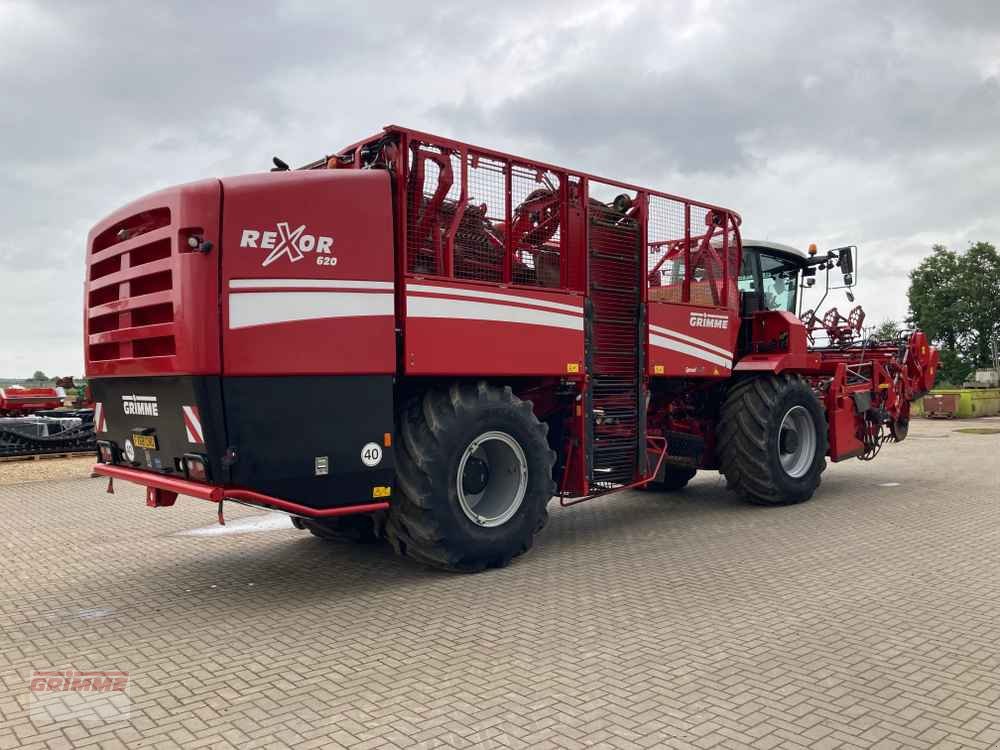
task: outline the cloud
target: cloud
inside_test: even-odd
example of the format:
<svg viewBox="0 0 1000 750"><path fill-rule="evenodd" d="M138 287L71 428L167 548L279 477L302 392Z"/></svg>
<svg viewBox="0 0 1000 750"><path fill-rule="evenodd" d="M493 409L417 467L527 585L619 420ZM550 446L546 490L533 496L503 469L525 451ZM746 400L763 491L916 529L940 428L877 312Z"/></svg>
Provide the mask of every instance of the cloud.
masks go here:
<svg viewBox="0 0 1000 750"><path fill-rule="evenodd" d="M0 320L10 321L0 342L0 376L19 376L36 369L77 374L82 370L81 289L85 233L101 216L137 196L179 181L265 169L275 152L293 164L310 161L392 121L729 206L743 214L745 235L801 244L859 244L863 247L862 297L874 319L905 314L906 274L935 241L959 247L975 239L1000 240L994 197L1000 189L1000 128L1000 6L968 2L722 2L515 2L491 5L327 2L159 4L14 2L0 6L0 123L3 131L4 173L0 183L0 217L7 232L0 241Z"/></svg>

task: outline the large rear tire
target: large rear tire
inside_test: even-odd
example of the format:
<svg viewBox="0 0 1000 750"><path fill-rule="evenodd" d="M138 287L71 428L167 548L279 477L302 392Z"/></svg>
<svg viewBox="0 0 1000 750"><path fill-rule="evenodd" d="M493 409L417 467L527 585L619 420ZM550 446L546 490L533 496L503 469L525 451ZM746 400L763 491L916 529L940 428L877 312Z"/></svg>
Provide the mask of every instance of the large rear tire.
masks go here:
<svg viewBox="0 0 1000 750"><path fill-rule="evenodd" d="M751 502L764 505L787 505L809 500L819 486L826 463L828 441L825 411L806 381L796 375L783 374L750 378L736 383L730 390L721 411L718 433L718 446L721 470L726 477L729 488L742 493Z"/></svg>
<svg viewBox="0 0 1000 750"><path fill-rule="evenodd" d="M475 384L453 384L447 391L435 389L412 401L399 416L399 442L397 452L397 494L387 516L386 535L397 553L427 565L460 572L476 572L487 568L504 567L532 546L535 535L547 523L547 504L556 491L551 472L556 456L546 441L547 427L534 416L531 403L517 398L508 386L501 388L482 382Z"/></svg>

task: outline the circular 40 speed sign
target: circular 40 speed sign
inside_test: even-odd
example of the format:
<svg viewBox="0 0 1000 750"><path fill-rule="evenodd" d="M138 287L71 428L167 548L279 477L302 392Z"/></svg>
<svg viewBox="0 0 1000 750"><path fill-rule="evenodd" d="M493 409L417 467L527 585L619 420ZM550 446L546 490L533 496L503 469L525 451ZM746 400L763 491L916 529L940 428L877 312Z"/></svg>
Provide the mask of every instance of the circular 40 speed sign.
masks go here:
<svg viewBox="0 0 1000 750"><path fill-rule="evenodd" d="M368 467L375 467L381 462L383 455L383 451L381 446L373 442L369 442L362 448L361 459L364 465Z"/></svg>

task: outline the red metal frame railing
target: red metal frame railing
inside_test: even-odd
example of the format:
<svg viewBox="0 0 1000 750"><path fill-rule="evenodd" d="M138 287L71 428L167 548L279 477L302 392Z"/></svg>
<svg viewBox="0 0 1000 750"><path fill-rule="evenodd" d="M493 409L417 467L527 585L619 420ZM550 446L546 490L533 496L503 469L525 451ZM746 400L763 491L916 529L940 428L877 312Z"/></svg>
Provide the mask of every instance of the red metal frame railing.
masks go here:
<svg viewBox="0 0 1000 750"><path fill-rule="evenodd" d="M399 141L392 164L401 194L398 240L403 256L402 268L406 274L450 278L501 285L535 287L585 292L585 270L572 268L572 262L585 267L586 237L567 238L564 229L569 225L570 209L569 184L574 181L582 187L584 203L590 198L586 187L590 180L644 197L671 201L684 208L683 235L669 239L676 251L683 254L686 276L680 302L698 304L691 301L692 262L709 261L717 265L720 278L712 280L713 306L728 306L740 257L729 252L732 241L738 244L740 215L723 207L637 186L626 182L601 177L423 132L390 124L382 132L338 152L358 169L363 148L395 135ZM514 201L513 181L518 168L559 177L559 286L538 283L539 269L534 265L534 275L517 273L517 256L528 250L518 246L514 223L519 216ZM475 176L469 172L478 168L479 160L489 160L499 165L503 181L482 211L484 221L502 223L503 231L485 232L502 256L500 274L492 275L481 265L482 273L455 267L456 239L470 206L480 199L474 190ZM423 148L450 161L456 156L461 169L450 168L452 183L429 194L433 210L439 213L449 191L454 192L454 177L459 179L458 194L454 196L454 209L439 223L432 244L437 259L433 268L418 268L414 255L427 256L427 230L435 221L420 203L425 195L425 185L419 184L419 196L409 195L414 188L412 169L421 169L428 157L410 161ZM713 218L704 231L692 230L692 215ZM721 240L721 249L713 245L713 240ZM650 214L648 210L643 224L648 224ZM427 175L418 173L420 183ZM647 255L651 246L644 245ZM326 160L312 166L322 166Z"/></svg>

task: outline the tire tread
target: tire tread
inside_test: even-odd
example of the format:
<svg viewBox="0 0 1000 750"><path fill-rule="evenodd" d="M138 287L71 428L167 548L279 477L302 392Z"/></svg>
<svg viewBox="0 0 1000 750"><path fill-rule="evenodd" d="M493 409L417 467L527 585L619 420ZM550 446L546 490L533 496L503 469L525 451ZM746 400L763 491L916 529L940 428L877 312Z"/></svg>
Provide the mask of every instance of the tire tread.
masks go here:
<svg viewBox="0 0 1000 750"><path fill-rule="evenodd" d="M400 447L396 455L398 492L386 519L385 534L396 553L431 567L463 572L477 572L487 568L504 567L514 558L528 551L533 543L534 535L547 523L547 510L543 506L534 533L518 545L516 550L485 558L463 550L448 537L441 523L436 520L436 503L442 500L434 497L432 473L446 470L441 453L448 434L460 426L463 417L502 403L509 404L530 420L531 426L546 445L547 426L534 416L532 404L517 397L509 386L499 387L480 381L475 384L452 383L447 389L432 389L409 403L400 413ZM548 450L550 496L555 494L555 483L551 479L551 467L556 457L555 451Z"/></svg>

